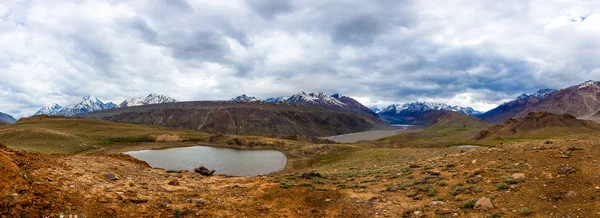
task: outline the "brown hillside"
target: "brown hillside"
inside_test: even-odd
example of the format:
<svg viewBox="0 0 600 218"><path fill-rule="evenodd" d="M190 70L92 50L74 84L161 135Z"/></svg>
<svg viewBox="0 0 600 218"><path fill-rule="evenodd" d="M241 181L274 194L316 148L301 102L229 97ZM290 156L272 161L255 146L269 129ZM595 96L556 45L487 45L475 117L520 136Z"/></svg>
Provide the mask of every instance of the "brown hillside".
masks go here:
<svg viewBox="0 0 600 218"><path fill-rule="evenodd" d="M520 120L511 119L503 124L494 126L486 130L480 132L476 137L477 140L486 139L498 139L510 137L529 138L549 138L574 134L580 134L595 133L600 130L600 125L590 121L578 120L575 116L568 114L563 114L559 115L546 112L530 112L527 116Z"/></svg>
<svg viewBox="0 0 600 218"><path fill-rule="evenodd" d="M423 116L425 117L429 117L433 124L419 132L409 132L386 138L388 140L393 143L397 143L400 147L442 147L454 144L464 143L471 140L479 131L486 129L490 125L479 119L468 115L450 111L435 111Z"/></svg>
<svg viewBox="0 0 600 218"><path fill-rule="evenodd" d="M296 134L314 136L326 136L364 131L372 128L380 123L377 118L369 114L330 109L307 105L293 105L258 102L183 102L177 103L114 109L90 113L87 117L98 118L111 121L142 124L167 127L212 131L231 134L279 134L292 135Z"/></svg>

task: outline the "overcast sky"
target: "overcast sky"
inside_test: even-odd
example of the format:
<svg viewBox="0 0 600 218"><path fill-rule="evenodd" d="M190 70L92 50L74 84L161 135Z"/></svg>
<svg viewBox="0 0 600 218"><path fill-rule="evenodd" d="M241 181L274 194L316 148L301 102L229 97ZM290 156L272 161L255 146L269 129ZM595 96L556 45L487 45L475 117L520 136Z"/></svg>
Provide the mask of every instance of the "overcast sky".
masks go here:
<svg viewBox="0 0 600 218"><path fill-rule="evenodd" d="M261 98L291 94L301 91L340 93L354 97L366 105L426 101L433 101L473 107L480 110L487 110L524 92L530 93L542 88L560 88L600 78L600 1L534 0L446 0L442 1L422 0L246 0L111 0L95 1L73 0L1 0L0 5L0 111L17 116L29 116L43 106L54 102L63 105L78 102L82 96L93 95L102 100L118 102L134 96L144 96L152 92L167 95L180 100L210 100L227 99L243 93Z"/></svg>

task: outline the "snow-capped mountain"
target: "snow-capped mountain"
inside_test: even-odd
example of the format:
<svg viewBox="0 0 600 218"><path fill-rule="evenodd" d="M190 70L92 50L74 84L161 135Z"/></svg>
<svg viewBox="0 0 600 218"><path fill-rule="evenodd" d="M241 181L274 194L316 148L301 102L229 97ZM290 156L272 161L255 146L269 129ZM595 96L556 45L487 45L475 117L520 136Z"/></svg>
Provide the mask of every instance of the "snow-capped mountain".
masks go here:
<svg viewBox="0 0 600 218"><path fill-rule="evenodd" d="M243 94L241 95L231 99L230 101L237 102L252 102L259 101L258 99L254 97L248 96L245 94Z"/></svg>
<svg viewBox="0 0 600 218"><path fill-rule="evenodd" d="M105 103L99 100L98 98L90 96L85 96L81 102L63 107L57 104L53 104L46 106L42 108L37 112L33 115L42 115L42 114L54 116L56 115L63 116L73 116L77 115L91 112L95 111L108 109L117 107L115 103L109 102Z"/></svg>
<svg viewBox="0 0 600 218"><path fill-rule="evenodd" d="M482 114L483 112L477 111L470 107L453 106L446 104L442 103L422 102L414 102L416 103L400 104L393 104L382 110L380 113L392 114L409 113L423 113L431 111L437 111L441 110L446 111L453 111L468 115L475 116Z"/></svg>
<svg viewBox="0 0 600 218"><path fill-rule="evenodd" d="M62 108L63 107L55 103L53 103L49 105L43 107L34 114L35 115L58 115L59 112Z"/></svg>
<svg viewBox="0 0 600 218"><path fill-rule="evenodd" d="M10 123L15 123L16 121L16 119L10 115L5 113L0 112L0 120L1 122Z"/></svg>
<svg viewBox="0 0 600 218"><path fill-rule="evenodd" d="M298 93L291 96L284 101L287 103L293 104L308 103L336 106L344 106L345 104L336 98L331 95L322 92L312 93L306 93L303 91ZM340 98L340 95L336 93L336 97Z"/></svg>
<svg viewBox="0 0 600 218"><path fill-rule="evenodd" d="M165 103L171 102L175 102L176 100L170 97L153 93L145 97L133 98L123 101L121 104L117 105L111 102L104 103L95 97L89 96L84 97L81 102L74 104L69 105L64 107L54 103L44 107L37 111L34 115L66 116L74 116L91 112L96 111L120 107L126 107L142 105Z"/></svg>
<svg viewBox="0 0 600 218"><path fill-rule="evenodd" d="M531 98L534 97L542 99L546 98L551 95L557 92L558 92L558 90L552 89L543 89L539 90L535 93L529 95L525 93L524 93L519 96L514 100L513 101L504 103L505 104L510 103L516 101L522 100L526 100Z"/></svg>
<svg viewBox="0 0 600 218"><path fill-rule="evenodd" d="M442 103L422 102L414 102L416 103L398 104L394 104L390 105L385 108L381 109L378 113L381 117L385 119L388 123L395 124L406 124L425 125L430 124L420 119L421 117L425 117L429 112L438 111L451 111L460 113L472 116L477 116L483 113L470 107L453 106L446 104Z"/></svg>
<svg viewBox="0 0 600 218"><path fill-rule="evenodd" d="M167 103L176 102L176 100L170 97L153 93L152 93L145 97L135 97L128 100L126 100L120 103L117 107L121 108L124 107L128 107L144 105L153 104Z"/></svg>
<svg viewBox="0 0 600 218"><path fill-rule="evenodd" d="M366 113L377 117L378 115L365 106L360 103L354 99L348 96L344 96L339 94L330 95L324 92L308 93L302 91L290 96L277 97L271 98L267 98L266 102L278 103L291 104L303 104L316 105L329 108L333 108L364 113Z"/></svg>

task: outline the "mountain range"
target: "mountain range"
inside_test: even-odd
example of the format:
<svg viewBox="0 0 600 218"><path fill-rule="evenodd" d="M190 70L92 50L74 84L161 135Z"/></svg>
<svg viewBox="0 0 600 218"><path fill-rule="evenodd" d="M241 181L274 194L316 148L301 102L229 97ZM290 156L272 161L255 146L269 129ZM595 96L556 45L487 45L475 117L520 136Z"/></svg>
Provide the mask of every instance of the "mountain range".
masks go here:
<svg viewBox="0 0 600 218"><path fill-rule="evenodd" d="M145 97L137 97L125 100L118 105L111 102L104 103L96 97L88 96L84 97L81 101L75 104L68 105L63 107L55 103L53 103L38 110L34 115L66 116L75 116L91 112L115 108L129 107L136 106L144 105L165 103L176 102L173 98L162 95L152 93Z"/></svg>
<svg viewBox="0 0 600 218"><path fill-rule="evenodd" d="M483 113L470 107L453 106L446 104L442 103L422 102L414 102L416 103L398 104L392 104L384 108L380 108L376 106L372 106L370 109L378 114L389 123L394 124L405 124L424 125L429 124L430 119L418 119L425 115L429 112L436 111L451 111L456 112L467 115L474 116L478 116Z"/></svg>
<svg viewBox="0 0 600 218"><path fill-rule="evenodd" d="M339 94L335 94L331 95L323 92L309 93L302 91L290 96L275 97L273 98L268 98L265 100L258 100L257 98L248 96L244 94L231 99L230 101L235 102L248 102L259 101L271 103L276 103L298 105L314 105L330 109L334 109L358 112L365 113L373 116L378 117L378 114L373 111L356 100L348 96L344 96Z"/></svg>

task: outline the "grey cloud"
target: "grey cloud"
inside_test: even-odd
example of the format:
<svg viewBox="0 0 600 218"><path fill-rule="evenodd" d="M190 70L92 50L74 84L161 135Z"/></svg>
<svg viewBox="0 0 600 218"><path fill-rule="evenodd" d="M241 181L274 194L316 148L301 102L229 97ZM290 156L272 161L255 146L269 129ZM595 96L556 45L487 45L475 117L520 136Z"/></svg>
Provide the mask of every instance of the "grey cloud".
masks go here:
<svg viewBox="0 0 600 218"><path fill-rule="evenodd" d="M266 19L271 19L276 15L292 11L293 10L293 6L290 0L246 0L246 4L256 12L262 17Z"/></svg>
<svg viewBox="0 0 600 218"><path fill-rule="evenodd" d="M65 0L51 1L33 1L27 4L8 5L0 20L0 51L0 95L0 111L8 111L23 116L33 113L36 108L52 102L63 104L76 101L83 95L96 95L104 100L120 101L125 98L156 92L183 100L226 99L244 93L268 97L272 95L291 94L301 90L335 92L389 102L407 102L422 99L438 99L446 101L466 92L482 103L491 103L542 88L560 88L590 79L598 68L598 31L590 31L598 24L597 5L580 2L576 3L521 1L508 1L498 6L496 1L486 0L473 4L458 0L445 1L442 8L438 2L422 0L413 1L397 0L293 0L169 1L109 0L93 2L102 5L80 4ZM48 18L34 12L63 6L76 9L66 14L57 9ZM570 17L586 16L585 22L569 22ZM36 80L44 80L38 83L22 83Z"/></svg>

